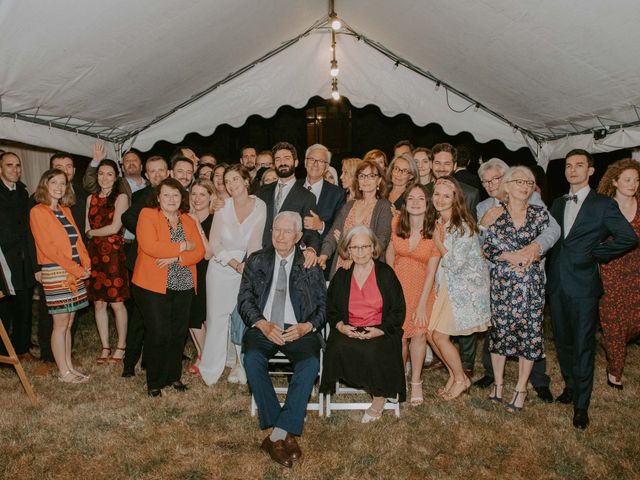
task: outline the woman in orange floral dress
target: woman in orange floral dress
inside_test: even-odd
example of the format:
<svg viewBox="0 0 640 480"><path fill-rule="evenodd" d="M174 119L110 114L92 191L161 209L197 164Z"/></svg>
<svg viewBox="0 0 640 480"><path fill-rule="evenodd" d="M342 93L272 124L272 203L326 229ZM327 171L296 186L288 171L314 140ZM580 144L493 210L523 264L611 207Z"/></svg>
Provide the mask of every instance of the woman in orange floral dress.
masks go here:
<svg viewBox="0 0 640 480"><path fill-rule="evenodd" d="M410 404L416 406L423 403L421 374L426 352L429 319L435 300L434 280L441 254L432 238L434 232L426 229L426 212L430 200L425 186L418 184L408 189L399 215L393 219L391 240L386 255L387 263L392 266L402 286L406 304L406 314L403 326L402 350L404 365L410 355L411 363L411 391Z"/></svg>

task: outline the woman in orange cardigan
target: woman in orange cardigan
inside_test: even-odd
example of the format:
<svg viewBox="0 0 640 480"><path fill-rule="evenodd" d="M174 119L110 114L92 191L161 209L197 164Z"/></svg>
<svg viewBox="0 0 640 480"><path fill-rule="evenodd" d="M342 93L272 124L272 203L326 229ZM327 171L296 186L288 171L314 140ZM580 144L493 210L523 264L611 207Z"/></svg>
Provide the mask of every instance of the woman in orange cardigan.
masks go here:
<svg viewBox="0 0 640 480"><path fill-rule="evenodd" d="M197 287L196 264L204 257L205 248L195 220L188 215L189 209L188 193L177 180L168 177L157 186L158 195L153 197L150 207L142 210L137 223L136 236L138 243L138 255L132 277L134 298L142 314L145 327L144 344L148 392L150 396L160 396L163 387L170 386L179 391L186 391L188 387L181 382L182 366L182 353L189 325L189 312L194 291Z"/></svg>
<svg viewBox="0 0 640 480"><path fill-rule="evenodd" d="M53 355L60 373L59 380L68 383L84 383L90 378L74 368L71 358L71 327L76 311L88 306L87 295L84 281L90 274L90 259L79 233L69 208L76 201L64 171L57 169L50 169L43 174L37 187L34 197L37 204L30 212L30 225L36 246L38 264L42 265L42 275L41 280L49 313L53 316L53 324L51 343Z"/></svg>

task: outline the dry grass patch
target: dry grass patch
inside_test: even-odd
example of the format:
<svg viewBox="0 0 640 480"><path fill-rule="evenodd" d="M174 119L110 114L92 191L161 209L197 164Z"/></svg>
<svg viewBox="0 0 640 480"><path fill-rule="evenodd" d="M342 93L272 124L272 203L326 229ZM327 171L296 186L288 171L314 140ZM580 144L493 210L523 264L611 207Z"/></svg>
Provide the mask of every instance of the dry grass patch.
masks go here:
<svg viewBox="0 0 640 480"><path fill-rule="evenodd" d="M594 394L590 413L592 424L584 433L571 427L571 407L541 403L531 388L522 414L511 414L487 401L488 391L475 389L453 402L443 402L432 394L445 380L443 371L424 373L425 405L415 408L403 404L399 421L387 410L381 422L365 425L359 423L361 412L335 412L327 419L309 411L301 445L305 457L291 470L276 465L257 449L266 433L259 431L257 419L249 415L250 398L246 387L226 383L208 387L193 376L184 375L191 389L186 393L170 392L158 399L148 398L142 374L128 380L120 377L121 367L94 365L99 343L90 317L86 315L78 333L76 354L92 381L84 385L62 384L53 376L39 378L32 375L36 365L25 365L41 405L32 409L12 369L0 368L0 389L4 403L0 412L0 478L39 479L75 478L196 479L314 479L425 478L596 479L638 479L640 474L637 422L639 418L640 346L630 346L624 392L618 392L606 387L603 351L598 352ZM559 395L562 385L551 341L547 341L552 390ZM508 362L506 397L510 397L518 365Z"/></svg>

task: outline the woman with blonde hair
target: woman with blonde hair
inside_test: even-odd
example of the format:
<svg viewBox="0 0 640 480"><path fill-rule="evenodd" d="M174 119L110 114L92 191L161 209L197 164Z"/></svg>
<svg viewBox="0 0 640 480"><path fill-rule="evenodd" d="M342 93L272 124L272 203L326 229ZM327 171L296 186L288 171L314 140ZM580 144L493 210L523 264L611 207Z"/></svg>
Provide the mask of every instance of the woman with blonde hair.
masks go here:
<svg viewBox="0 0 640 480"><path fill-rule="evenodd" d="M387 156L381 149L377 149L370 150L364 155L363 160L371 160L375 162L379 165L383 172L386 172L388 165L388 161Z"/></svg>
<svg viewBox="0 0 640 480"><path fill-rule="evenodd" d="M347 201L355 199L356 181L356 170L358 166L362 161L361 159L357 158L347 158L342 160L342 168L341 172L340 179L342 186L347 192Z"/></svg>
<svg viewBox="0 0 640 480"><path fill-rule="evenodd" d="M394 207L396 211L400 211L404 200L403 196L405 192L410 186L419 181L420 176L416 165L411 155L405 153L397 156L392 160L387 171L386 178L389 189L387 198Z"/></svg>
<svg viewBox="0 0 640 480"><path fill-rule="evenodd" d="M84 281L90 274L91 261L69 208L76 201L64 171L57 169L49 169L42 175L34 196L37 205L32 208L30 214L30 226L35 241L38 264L42 265L42 284L48 309L53 318L53 329L51 339L51 349L59 371L59 379L66 383L85 383L89 377L80 372L73 366L71 354L71 329L76 311L88 306L87 293Z"/></svg>
<svg viewBox="0 0 640 480"><path fill-rule="evenodd" d="M621 257L599 266L603 283L604 294L600 301L600 320L603 331L603 340L607 361L607 383L611 388L623 390L622 377L626 354L626 344L640 334L640 262L640 248L636 247ZM640 237L640 164L632 159L622 159L610 165L600 182L598 192L613 198L618 204L622 213L635 231L636 235Z"/></svg>

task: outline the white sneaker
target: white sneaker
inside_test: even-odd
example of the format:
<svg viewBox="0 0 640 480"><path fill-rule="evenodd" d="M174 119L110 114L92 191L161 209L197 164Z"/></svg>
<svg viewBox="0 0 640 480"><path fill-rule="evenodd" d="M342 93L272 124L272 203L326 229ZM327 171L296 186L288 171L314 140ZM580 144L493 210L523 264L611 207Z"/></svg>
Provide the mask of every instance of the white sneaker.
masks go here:
<svg viewBox="0 0 640 480"><path fill-rule="evenodd" d="M241 364L236 364L231 371L227 379L229 383L243 384L243 385L247 383L247 380L245 371Z"/></svg>

